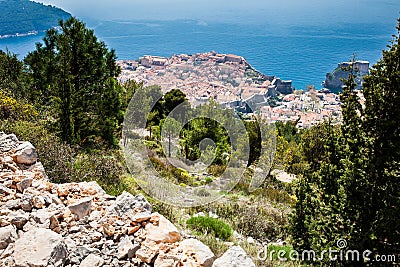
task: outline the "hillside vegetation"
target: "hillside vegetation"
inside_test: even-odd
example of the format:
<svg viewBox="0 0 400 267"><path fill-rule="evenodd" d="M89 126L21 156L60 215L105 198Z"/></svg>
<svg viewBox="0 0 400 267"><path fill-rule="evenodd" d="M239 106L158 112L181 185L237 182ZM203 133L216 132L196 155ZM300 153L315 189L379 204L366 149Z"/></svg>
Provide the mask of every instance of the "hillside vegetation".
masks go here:
<svg viewBox="0 0 400 267"><path fill-rule="evenodd" d="M57 26L58 20L70 18L71 15L59 8L45 5L27 0L0 0L0 35L9 35L22 34L34 31L44 31L52 27Z"/></svg>

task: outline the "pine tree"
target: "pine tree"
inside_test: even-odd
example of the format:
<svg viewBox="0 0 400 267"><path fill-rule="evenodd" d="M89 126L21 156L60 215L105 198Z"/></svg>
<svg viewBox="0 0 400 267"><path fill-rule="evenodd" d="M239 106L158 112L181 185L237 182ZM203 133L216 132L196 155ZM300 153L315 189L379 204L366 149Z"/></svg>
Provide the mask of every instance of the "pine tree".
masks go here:
<svg viewBox="0 0 400 267"><path fill-rule="evenodd" d="M57 109L59 126L62 138L70 143L87 144L99 137L110 144L114 143L114 134L118 128L118 124L121 120L121 101L122 87L115 82L120 70L116 63L116 56L113 50L109 51L104 43L97 40L93 30L87 29L84 23L74 18L70 18L66 22L60 21L60 31L54 29L48 30L44 39L44 44L37 44L36 50L28 54L25 61L29 67L35 86L30 99L45 106L54 102L58 103Z"/></svg>

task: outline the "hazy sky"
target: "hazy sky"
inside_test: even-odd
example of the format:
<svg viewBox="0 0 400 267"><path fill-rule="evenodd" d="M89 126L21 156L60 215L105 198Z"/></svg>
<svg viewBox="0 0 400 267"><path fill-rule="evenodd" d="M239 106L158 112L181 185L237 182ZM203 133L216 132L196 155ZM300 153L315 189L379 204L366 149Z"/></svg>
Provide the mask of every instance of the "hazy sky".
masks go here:
<svg viewBox="0 0 400 267"><path fill-rule="evenodd" d="M213 20L232 21L240 20L244 22L247 20L265 22L272 21L282 23L292 23L296 21L315 24L326 22L343 22L354 21L355 18L361 22L383 22L396 24L395 19L400 16L400 1L395 0L283 0L35 0L60 7L81 18L110 19L122 19L126 20L141 19L153 20L185 19L195 19L207 21Z"/></svg>

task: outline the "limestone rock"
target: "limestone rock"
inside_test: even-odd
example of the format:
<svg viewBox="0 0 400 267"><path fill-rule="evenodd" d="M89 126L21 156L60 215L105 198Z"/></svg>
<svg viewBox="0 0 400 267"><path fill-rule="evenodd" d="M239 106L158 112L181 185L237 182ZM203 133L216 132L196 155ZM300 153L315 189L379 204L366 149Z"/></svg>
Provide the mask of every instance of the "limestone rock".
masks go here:
<svg viewBox="0 0 400 267"><path fill-rule="evenodd" d="M134 215L132 219L132 221L139 223L145 221L149 220L152 217L149 213L145 212L143 213L139 213Z"/></svg>
<svg viewBox="0 0 400 267"><path fill-rule="evenodd" d="M91 238L93 242L97 242L101 240L103 236L102 234L96 231L92 234L91 233Z"/></svg>
<svg viewBox="0 0 400 267"><path fill-rule="evenodd" d="M10 189L2 185L0 185L0 195L9 195L13 194L13 190Z"/></svg>
<svg viewBox="0 0 400 267"><path fill-rule="evenodd" d="M137 232L141 227L138 225L132 227L128 227L127 231L128 235L131 235Z"/></svg>
<svg viewBox="0 0 400 267"><path fill-rule="evenodd" d="M47 175L46 174L44 167L41 162L36 162L36 163L31 166L30 166L28 170L33 172L35 173L35 177L38 178L43 179L41 180L47 181L49 180Z"/></svg>
<svg viewBox="0 0 400 267"><path fill-rule="evenodd" d="M126 192L115 198L109 195L95 182L88 182L61 184L54 184L49 181L42 164L37 161L36 151L30 143L18 141L14 135L0 134L0 266L30 267L53 266L85 267L98 266L156 266L160 267L175 266L197 266L210 267L215 257L209 248L199 241L191 239L179 243L181 236L176 227L161 214L152 212L152 207L142 195L134 196Z"/></svg>
<svg viewBox="0 0 400 267"><path fill-rule="evenodd" d="M106 192L100 187L96 181L92 181L90 182L81 182L80 185L82 194L89 195L106 194Z"/></svg>
<svg viewBox="0 0 400 267"><path fill-rule="evenodd" d="M16 243L12 243L8 245L6 249L2 250L1 254L0 255L0 266L8 267L8 266L12 267L15 266L14 260L13 258L14 248L14 244Z"/></svg>
<svg viewBox="0 0 400 267"><path fill-rule="evenodd" d="M77 202L73 204L68 206L69 210L70 208L71 213L75 214L78 218L78 220L80 220L84 217L88 215L89 215L92 203L92 199L91 197L87 197L87 198L82 199Z"/></svg>
<svg viewBox="0 0 400 267"><path fill-rule="evenodd" d="M247 256L246 252L239 246L233 246L221 256L221 257L214 261L212 267L255 267L255 265L251 258Z"/></svg>
<svg viewBox="0 0 400 267"><path fill-rule="evenodd" d="M50 225L50 219L53 215L53 213L46 209L40 209L36 211L31 213L30 216L35 222L42 225L46 225L48 228Z"/></svg>
<svg viewBox="0 0 400 267"><path fill-rule="evenodd" d="M5 227L0 227L0 249L5 249L8 245L16 240L18 236L17 237L16 229L13 225L9 225Z"/></svg>
<svg viewBox="0 0 400 267"><path fill-rule="evenodd" d="M154 266L161 267L176 267L180 266L181 257L179 255L175 254L166 254L162 252L161 252L156 259L154 263Z"/></svg>
<svg viewBox="0 0 400 267"><path fill-rule="evenodd" d="M64 197L69 195L69 188L65 185L59 185L57 188L57 192L59 197Z"/></svg>
<svg viewBox="0 0 400 267"><path fill-rule="evenodd" d="M17 211L11 213L8 215L10 219L11 217L11 224L15 225L17 228L18 229L22 229L24 225L25 225L29 218L29 215L26 213L20 210Z"/></svg>
<svg viewBox="0 0 400 267"><path fill-rule="evenodd" d="M32 203L33 207L34 207L38 209L39 209L43 208L46 203L44 198L41 196L34 196L32 199Z"/></svg>
<svg viewBox="0 0 400 267"><path fill-rule="evenodd" d="M144 262L147 263L152 263L159 252L159 248L157 246L154 242L143 242L139 250L136 252L136 256Z"/></svg>
<svg viewBox="0 0 400 267"><path fill-rule="evenodd" d="M196 254L195 258L197 259L197 262L200 266L205 267L211 267L215 259L215 256L211 249L200 241L195 239L186 239L181 242L178 248L178 250L180 249L186 253L187 254Z"/></svg>
<svg viewBox="0 0 400 267"><path fill-rule="evenodd" d="M124 236L120 241L118 245L117 251L117 255L118 259L123 259L127 257L131 259L139 248L139 246L135 246L129 238L128 236Z"/></svg>
<svg viewBox="0 0 400 267"><path fill-rule="evenodd" d="M7 201L7 203L5 203L3 207L6 208L13 210L16 210L20 208L21 206L21 200L19 199L14 199Z"/></svg>
<svg viewBox="0 0 400 267"><path fill-rule="evenodd" d="M35 228L23 234L15 243L14 257L16 266L22 267L39 266L63 266L67 258L68 254L67 247L60 235L50 230L42 228Z"/></svg>
<svg viewBox="0 0 400 267"><path fill-rule="evenodd" d="M18 140L15 134L8 134L0 133L0 151L5 152L7 152L14 148L18 142Z"/></svg>
<svg viewBox="0 0 400 267"><path fill-rule="evenodd" d="M17 152L13 155L14 161L21 164L30 165L36 163L37 159L37 153L35 147L29 142L23 142L23 143L19 145L16 149Z"/></svg>
<svg viewBox="0 0 400 267"><path fill-rule="evenodd" d="M2 144L7 143L12 141L14 142L18 142L18 140L15 134L5 134L4 132L0 132L0 144Z"/></svg>
<svg viewBox="0 0 400 267"><path fill-rule="evenodd" d="M112 214L116 214L119 216L121 216L130 212L133 212L134 209L141 209L144 211L148 211L146 212L151 213L152 209L152 207L142 195L135 196L125 191L120 195L118 196L113 205L109 207L108 214L105 216Z"/></svg>
<svg viewBox="0 0 400 267"><path fill-rule="evenodd" d="M104 233L108 236L113 236L115 233L115 227L113 225L106 223L107 224L103 224L103 229Z"/></svg>
<svg viewBox="0 0 400 267"><path fill-rule="evenodd" d="M104 264L104 260L100 257L96 255L92 254L90 254L80 263L79 267L99 267L103 265Z"/></svg>
<svg viewBox="0 0 400 267"><path fill-rule="evenodd" d="M178 241L182 238L179 232L175 226L168 220L163 216L161 214L155 213L158 217L159 215L159 220L158 225L154 225L150 223L146 225L145 230L146 228L147 235L146 235L148 240L154 241L157 243L163 242L166 243L173 243Z"/></svg>
<svg viewBox="0 0 400 267"><path fill-rule="evenodd" d="M26 178L21 181L22 182L17 183L17 189L21 192L22 192L26 189L30 187L32 185L33 179L29 177L30 178Z"/></svg>
<svg viewBox="0 0 400 267"><path fill-rule="evenodd" d="M31 211L32 209L32 201L33 195L29 194L24 194L21 199L20 203L21 207L24 211Z"/></svg>
<svg viewBox="0 0 400 267"><path fill-rule="evenodd" d="M60 226L57 218L55 217L57 216L52 215L49 219L50 222L49 227L52 230L58 233L59 233L61 229L60 230Z"/></svg>

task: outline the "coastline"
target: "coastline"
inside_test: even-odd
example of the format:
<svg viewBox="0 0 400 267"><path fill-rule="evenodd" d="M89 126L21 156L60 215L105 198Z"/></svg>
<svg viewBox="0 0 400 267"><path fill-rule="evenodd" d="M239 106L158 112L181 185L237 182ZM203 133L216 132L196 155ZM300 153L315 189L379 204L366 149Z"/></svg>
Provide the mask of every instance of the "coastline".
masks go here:
<svg viewBox="0 0 400 267"><path fill-rule="evenodd" d="M12 34L0 35L0 39L5 39L9 38L22 37L27 36L38 35L39 32L35 30L32 31L31 31L24 33L18 33Z"/></svg>

